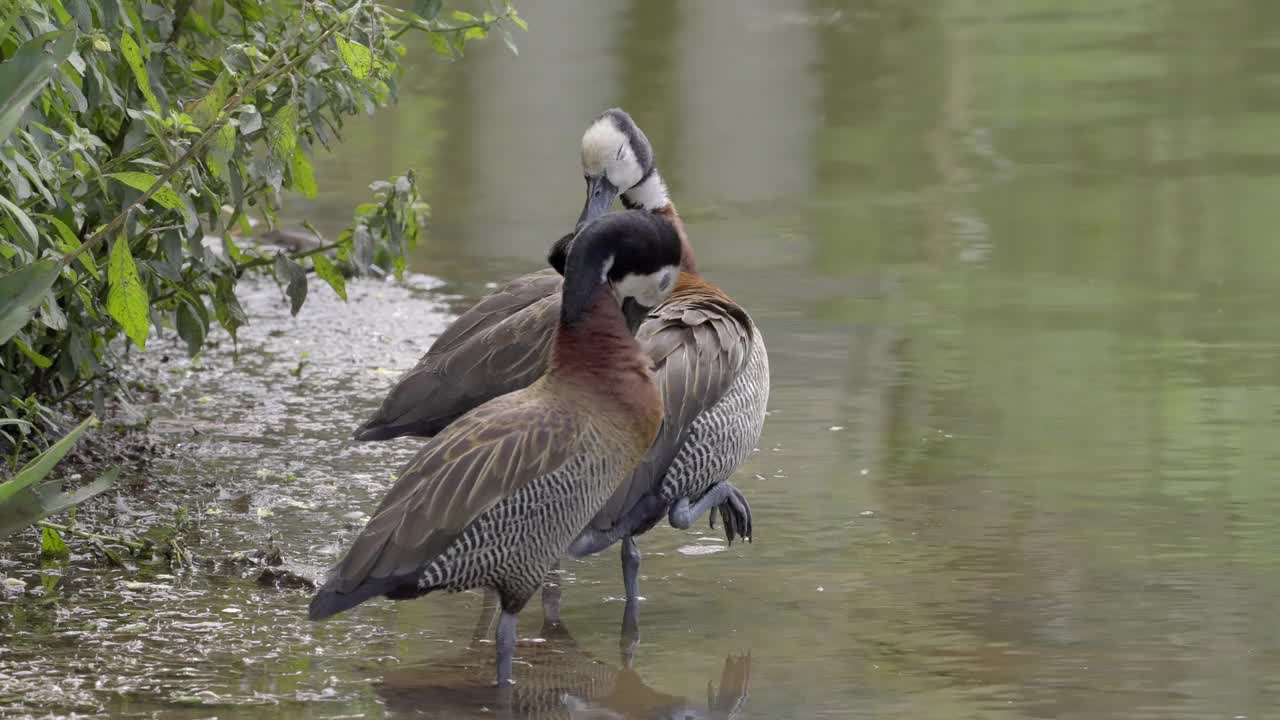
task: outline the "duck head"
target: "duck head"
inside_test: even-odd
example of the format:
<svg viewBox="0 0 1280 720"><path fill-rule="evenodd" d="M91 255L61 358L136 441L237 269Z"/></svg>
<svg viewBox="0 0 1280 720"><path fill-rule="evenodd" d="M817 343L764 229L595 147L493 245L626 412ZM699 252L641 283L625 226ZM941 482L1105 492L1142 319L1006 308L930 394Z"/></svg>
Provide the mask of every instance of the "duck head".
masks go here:
<svg viewBox="0 0 1280 720"><path fill-rule="evenodd" d="M587 185L587 197L578 221L578 227L608 211L614 199L620 195L625 207L657 210L669 204L666 188L656 170L653 149L648 139L627 112L617 108L610 108L594 118L582 137L581 160L584 177Z"/></svg>
<svg viewBox="0 0 1280 720"><path fill-rule="evenodd" d="M564 270L565 277L561 316L562 324L572 326L589 313L595 300L597 290L602 286L609 288L621 308L633 303L643 308L654 308L671 294L680 271L682 240L671 222L660 216L641 210L628 210L603 215L583 226L568 247Z"/></svg>

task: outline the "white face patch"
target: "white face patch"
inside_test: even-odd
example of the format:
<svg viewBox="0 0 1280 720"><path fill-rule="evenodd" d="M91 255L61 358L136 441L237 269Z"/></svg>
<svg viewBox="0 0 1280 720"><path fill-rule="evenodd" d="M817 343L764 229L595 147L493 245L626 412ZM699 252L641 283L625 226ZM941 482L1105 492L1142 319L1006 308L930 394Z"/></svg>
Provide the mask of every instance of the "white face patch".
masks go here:
<svg viewBox="0 0 1280 720"><path fill-rule="evenodd" d="M594 177L603 174L620 192L631 188L639 182L643 172L630 145L629 138L615 126L607 116L592 124L583 135L581 157L583 171L586 176Z"/></svg>
<svg viewBox="0 0 1280 720"><path fill-rule="evenodd" d="M620 301L629 297L635 299L639 304L650 308L655 307L668 297L674 288L678 267L674 266L666 266L651 274L627 274L613 286Z"/></svg>

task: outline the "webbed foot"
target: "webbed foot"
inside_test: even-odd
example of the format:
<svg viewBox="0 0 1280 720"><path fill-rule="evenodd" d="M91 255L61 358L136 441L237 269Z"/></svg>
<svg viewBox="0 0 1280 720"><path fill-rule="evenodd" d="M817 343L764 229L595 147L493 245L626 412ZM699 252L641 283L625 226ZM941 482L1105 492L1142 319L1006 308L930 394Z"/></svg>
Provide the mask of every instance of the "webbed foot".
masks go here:
<svg viewBox="0 0 1280 720"><path fill-rule="evenodd" d="M736 536L751 541L753 533L751 510L746 498L735 486L728 482L719 482L695 502L691 504L688 498L681 498L672 505L668 515L669 522L674 527L680 529L688 529L702 514L711 512L710 522L713 529L717 513L723 519L727 539L731 544Z"/></svg>

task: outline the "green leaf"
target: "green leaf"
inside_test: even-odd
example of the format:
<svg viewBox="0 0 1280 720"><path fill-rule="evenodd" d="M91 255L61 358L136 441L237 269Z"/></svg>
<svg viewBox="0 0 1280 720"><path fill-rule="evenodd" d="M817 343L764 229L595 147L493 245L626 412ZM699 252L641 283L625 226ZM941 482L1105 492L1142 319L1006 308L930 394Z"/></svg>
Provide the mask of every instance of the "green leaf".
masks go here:
<svg viewBox="0 0 1280 720"><path fill-rule="evenodd" d="M122 235L114 241L111 251L108 270L109 286L107 307L110 314L116 320L139 349L145 349L145 343L149 333L149 322L148 315L149 301L147 293L140 280L126 237Z"/></svg>
<svg viewBox="0 0 1280 720"><path fill-rule="evenodd" d="M360 43L348 40L338 34L336 38L341 56L354 77L362 80L368 77L371 71L373 62L372 54L369 48Z"/></svg>
<svg viewBox="0 0 1280 720"><path fill-rule="evenodd" d="M290 174L293 188L300 192L308 199L315 199L319 191L315 180L313 167L301 146L296 146L293 154L290 169Z"/></svg>
<svg viewBox="0 0 1280 720"><path fill-rule="evenodd" d="M38 232L34 224L28 215L7 198L0 194L0 204L15 220L33 248L35 247L39 237Z"/></svg>
<svg viewBox="0 0 1280 720"><path fill-rule="evenodd" d="M274 257L274 269L278 281L287 283L286 293L291 302L291 314L296 316L305 301L307 293L307 279L305 269L282 252Z"/></svg>
<svg viewBox="0 0 1280 720"><path fill-rule="evenodd" d="M291 162L294 151L297 146L296 128L298 120L297 105L290 103L281 108L271 119L267 131L267 142L283 165L287 165Z"/></svg>
<svg viewBox="0 0 1280 720"><path fill-rule="evenodd" d="M19 491L45 478L70 449L85 430L98 424L97 418L91 415L57 442L31 460L10 480L0 484L0 505L2 505Z"/></svg>
<svg viewBox="0 0 1280 720"><path fill-rule="evenodd" d="M58 531L50 527L42 528L41 555L54 556L63 556L68 554L68 549L64 541Z"/></svg>
<svg viewBox="0 0 1280 720"><path fill-rule="evenodd" d="M149 76L144 63L140 47L127 30L122 32L120 48L126 62L130 68L140 89L152 110L158 115L162 115L162 110L157 99L150 86Z"/></svg>
<svg viewBox="0 0 1280 720"><path fill-rule="evenodd" d="M199 352L203 345L207 332L207 323L196 311L189 302L184 301L178 304L176 322L178 335L186 342L189 356L194 356Z"/></svg>
<svg viewBox="0 0 1280 720"><path fill-rule="evenodd" d="M225 71L220 73L210 89L191 111L192 122L202 129L206 128L214 122L220 114L229 94L230 80L229 74Z"/></svg>
<svg viewBox="0 0 1280 720"><path fill-rule="evenodd" d="M147 173L139 172L118 172L108 174L107 176L133 188L145 192L149 190L157 182L158 178ZM178 194L168 187L163 187L149 198L167 209L183 210L183 204Z"/></svg>
<svg viewBox="0 0 1280 720"><path fill-rule="evenodd" d="M32 361L37 366L43 369L48 368L52 365L52 360L30 348L21 338L14 338L13 341L20 351Z"/></svg>
<svg viewBox="0 0 1280 720"><path fill-rule="evenodd" d="M60 265L56 260L46 259L22 266L0 277L0 345L6 342L30 321L42 302L46 293L59 275Z"/></svg>
<svg viewBox="0 0 1280 720"><path fill-rule="evenodd" d="M317 276L327 283L344 302L348 299L345 285L345 279L332 262L322 254L312 255L312 263Z"/></svg>
<svg viewBox="0 0 1280 720"><path fill-rule="evenodd" d="M225 177L228 169L228 164L234 152L236 132L233 125L227 123L220 128L213 137L206 161L212 174L219 179Z"/></svg>
<svg viewBox="0 0 1280 720"><path fill-rule="evenodd" d="M58 31L36 37L21 45L6 62L0 64L0 144L4 143L15 128L26 110L56 70L73 52L76 33L72 31Z"/></svg>
<svg viewBox="0 0 1280 720"><path fill-rule="evenodd" d="M52 224L59 234L63 242L63 251L69 254L78 251L81 246L80 240L68 225L56 216L48 214L39 214L35 216ZM87 252L78 255L78 260L89 273L96 279L100 278L100 272L92 254Z"/></svg>
<svg viewBox="0 0 1280 720"><path fill-rule="evenodd" d="M73 507L113 487L120 471L113 467L91 483L64 493L60 482L46 482L21 489L7 500L0 500L0 539L22 529L43 518Z"/></svg>
<svg viewBox="0 0 1280 720"><path fill-rule="evenodd" d="M234 293L234 278L226 275L221 275L215 280L214 306L217 319L234 339L238 328L247 322L247 318Z"/></svg>

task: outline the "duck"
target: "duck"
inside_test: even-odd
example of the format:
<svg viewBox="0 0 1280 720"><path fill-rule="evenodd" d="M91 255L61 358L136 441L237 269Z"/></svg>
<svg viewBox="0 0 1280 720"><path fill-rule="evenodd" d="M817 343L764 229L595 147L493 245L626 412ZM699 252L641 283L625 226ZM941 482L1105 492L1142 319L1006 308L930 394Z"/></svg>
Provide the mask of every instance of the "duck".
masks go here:
<svg viewBox="0 0 1280 720"><path fill-rule="evenodd" d="M558 317L563 278L560 272L549 268L512 279L464 312L439 336L416 365L397 380L374 414L352 433L356 441L383 441L405 436L433 437L464 413L493 398L529 385L545 371ZM584 223L608 211L619 194L626 208L650 211L675 225L684 239L683 223L670 202L664 182L657 171L651 143L627 112L613 107L594 118L581 138L581 157L587 196L573 231L560 238L552 249L562 251ZM628 319L635 326L638 317Z"/></svg>
<svg viewBox="0 0 1280 720"><path fill-rule="evenodd" d="M578 558L597 553L620 541L625 598L623 637L629 644L637 640L640 551L635 539L666 516L673 527L685 530L704 514L722 518L727 541L753 538L752 510L744 494L727 480L752 451L762 432L769 391L769 359L761 332L743 308L702 276L686 228L657 169L654 151L646 135L624 109L610 108L594 118L582 136L581 161L588 194L577 224L588 222L609 209L616 197L631 211L646 211L669 222L679 235L682 251L679 277L673 295L652 312L630 303L623 310L641 345L653 360L667 412L659 437L637 471L602 508L572 545L570 555ZM559 300L557 289L575 236L571 233L555 241L548 254L549 269L514 280L463 314L389 393L378 413L356 433L362 440L389 437L388 432L428 435L484 398L522 387L545 370ZM560 588L554 572L543 590L543 615L555 623L559 620Z"/></svg>
<svg viewBox="0 0 1280 720"><path fill-rule="evenodd" d="M489 401L465 413L428 441L400 474L372 516L309 603L309 618L322 620L380 595L400 601L436 592L484 588L497 594L501 611L495 636L497 686L511 685L517 616L576 536L637 465L657 435L664 413L649 358L641 351L627 325L621 305L627 301L654 308L672 292L680 265L681 241L673 225L654 214L633 210L606 214L584 225L572 243L565 264L558 323L552 339L549 365L540 378L524 388Z"/></svg>

